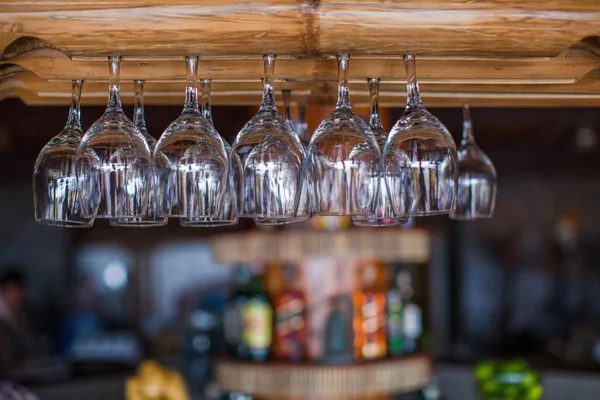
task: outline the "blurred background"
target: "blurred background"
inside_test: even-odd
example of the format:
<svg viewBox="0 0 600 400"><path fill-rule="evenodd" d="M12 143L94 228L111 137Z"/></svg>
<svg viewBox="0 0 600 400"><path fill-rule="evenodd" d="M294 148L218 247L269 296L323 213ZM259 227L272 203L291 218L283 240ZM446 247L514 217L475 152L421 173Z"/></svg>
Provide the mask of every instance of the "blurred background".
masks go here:
<svg viewBox="0 0 600 400"><path fill-rule="evenodd" d="M0 373L7 379L24 383L43 399L124 398L126 376L132 375L142 359L154 359L181 372L194 398L223 397L214 379L214 359L279 360L342 363L392 357L393 344L385 339L361 338L356 320L359 293L383 293L389 304L390 291L398 289L404 305L414 303L411 329L403 328L399 355L426 354L433 356L434 372L441 399L474 400L473 365L489 358L524 359L542 374L547 399L564 399L567 393L578 399L596 399L600 389L600 270L595 263L600 253L600 116L596 109L478 108L471 110L477 142L493 161L498 173L498 196L494 218L485 221L459 222L440 217L413 220L401 228L388 228L426 244L426 256L404 258L400 249L398 257L348 255L341 258L322 258L309 254L291 261L229 255L225 262L217 253L238 253L239 239L294 233L310 236L317 231L334 234L372 229L349 227L344 220L318 220L268 231L242 219L238 227L214 229L182 229L175 219L166 227L143 229L110 228L107 221L99 220L88 231L37 226L33 214L31 176L36 157L43 145L64 127L67 107L27 107L15 98L0 102ZM249 296L270 310L250 333L258 351L232 347L227 334L243 328L227 325L226 313L242 295ZM275 329L274 339L260 330L278 324L277 302L283 293L302 300L306 309L297 338L287 338ZM217 130L230 141L257 109L249 107L213 107L213 117ZM179 113L181 107L145 106L148 131L156 138ZM460 141L462 119L460 109L430 109ZM333 109L309 106L307 110L309 133ZM104 107L81 107L84 130L103 114ZM400 108L382 110L384 127L388 130L404 111ZM300 349L278 349L278 339L301 344ZM381 247L406 246L404 239L395 242L392 234ZM381 318L389 322L394 312L380 305ZM398 395L398 399L421 398L422 393ZM287 290L280 282L288 282L293 289ZM356 110L367 118L367 110Z"/></svg>

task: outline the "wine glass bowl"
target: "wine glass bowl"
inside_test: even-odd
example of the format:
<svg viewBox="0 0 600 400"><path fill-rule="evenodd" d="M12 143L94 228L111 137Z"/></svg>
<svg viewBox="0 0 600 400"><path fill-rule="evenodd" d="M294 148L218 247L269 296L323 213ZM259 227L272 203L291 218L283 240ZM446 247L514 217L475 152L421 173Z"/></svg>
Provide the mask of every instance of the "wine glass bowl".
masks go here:
<svg viewBox="0 0 600 400"><path fill-rule="evenodd" d="M308 181L308 177L303 166L303 175L301 193L295 217L282 219L278 218L253 218L256 225L263 226L270 226L281 225L305 221L311 219L309 190ZM290 128L297 136L304 150L304 154L306 154L306 147L305 143L308 143L306 132L296 132L294 128L294 123L291 116L290 100L291 94L291 90L283 90L282 95L284 106L284 117ZM306 125L304 120L304 124L300 121L301 126ZM301 119L304 117L301 114Z"/></svg>
<svg viewBox="0 0 600 400"><path fill-rule="evenodd" d="M331 216L355 216L372 214L378 197L381 154L374 137L368 125L353 112L349 98L347 74L349 58L344 54L338 57L339 84L337 106L333 113L323 120L312 136L309 146L308 166L311 188L312 207L314 215Z"/></svg>
<svg viewBox="0 0 600 400"><path fill-rule="evenodd" d="M151 186L148 192L148 203L146 215L141 217L125 218L116 218L110 220L110 225L116 227L153 227L164 226L168 223L168 218L163 216L159 216L157 210L156 195L155 187L157 183L156 174L150 173ZM134 115L133 122L142 135L148 146L151 154L152 154L156 145L157 141L154 137L150 135L146 126L144 113L143 96L144 81L140 80L134 80Z"/></svg>
<svg viewBox="0 0 600 400"><path fill-rule="evenodd" d="M210 122L203 118L198 102L197 89L197 77L198 56L186 57L187 82L186 89L186 99L183 112L165 130L157 143L154 153L154 167L159 183L157 190L158 214L166 216L177 216L181 218L197 218L218 217L227 186L229 158L223 141ZM176 204L177 212L172 211Z"/></svg>
<svg viewBox="0 0 600 400"><path fill-rule="evenodd" d="M454 209L456 201L457 179L458 172L456 147L451 135L443 124L423 107L419 93L416 78L414 56L405 56L405 62L407 73L407 106L404 113L391 130L384 148L383 161L385 179L394 211L397 216L411 217L444 214L448 214Z"/></svg>
<svg viewBox="0 0 600 400"><path fill-rule="evenodd" d="M239 174L240 164L239 159L236 154L232 154L231 147L227 141L221 137L227 154L230 156L232 167L229 171L229 177L223 199L219 215L215 217L185 218L180 218L180 224L185 227L219 227L232 225L236 225L238 221L237 191L239 187L240 173ZM201 82L202 104L202 115L204 119L214 127L210 99L210 95L211 79L203 79Z"/></svg>
<svg viewBox="0 0 600 400"><path fill-rule="evenodd" d="M103 218L123 218L142 217L146 215L150 182L151 156L149 148L142 134L122 110L119 92L119 80L120 57L111 55L109 62L111 79L110 84L109 103L103 116L92 125L85 134L78 149L77 158L80 200L83 214L90 217Z"/></svg>
<svg viewBox="0 0 600 400"><path fill-rule="evenodd" d="M469 106L465 105L463 109L463 136L458 152L458 188L456 209L451 213L450 218L457 220L470 220L491 218L495 207L497 176L495 168L491 160L476 144L472 130L472 125Z"/></svg>
<svg viewBox="0 0 600 400"><path fill-rule="evenodd" d="M242 177L239 193L240 216L251 218L258 218L288 220L296 217L302 186L304 156L304 150L298 138L289 125L276 109L274 97L273 81L275 56L267 54L264 58L265 72L263 100L258 112L239 132L232 146L232 152L237 154L241 163Z"/></svg>
<svg viewBox="0 0 600 400"><path fill-rule="evenodd" d="M79 200L76 161L76 154L83 135L80 122L80 98L83 81L75 79L72 83L72 100L67 123L61 132L50 140L41 151L35 162L33 176L33 194L35 218L38 223L45 225L65 227L91 227L94 220L83 216Z"/></svg>
<svg viewBox="0 0 600 400"><path fill-rule="evenodd" d="M371 227L383 227L396 226L407 222L409 218L403 217L396 217L391 202L385 182L382 169L379 181L379 195L373 215L363 215L351 217L353 225ZM380 150L383 151L388 135L382 124L379 109L379 92L380 78L371 78L367 80L369 88L371 107L369 126L376 140Z"/></svg>

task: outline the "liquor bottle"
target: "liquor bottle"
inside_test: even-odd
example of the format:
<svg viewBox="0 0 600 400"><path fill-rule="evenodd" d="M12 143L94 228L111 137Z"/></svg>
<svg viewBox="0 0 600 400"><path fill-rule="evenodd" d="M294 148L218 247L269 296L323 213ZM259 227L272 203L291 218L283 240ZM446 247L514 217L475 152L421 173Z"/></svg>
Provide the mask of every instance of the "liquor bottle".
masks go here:
<svg viewBox="0 0 600 400"><path fill-rule="evenodd" d="M328 314L325 325L323 362L330 364L348 363L354 360L353 349L353 302L350 294L340 294L329 298L326 307L328 310Z"/></svg>
<svg viewBox="0 0 600 400"><path fill-rule="evenodd" d="M403 314L403 304L401 292L397 286L387 292L387 328L388 350L389 355L393 357L401 356L404 352Z"/></svg>
<svg viewBox="0 0 600 400"><path fill-rule="evenodd" d="M415 298L413 285L412 276L409 270L401 270L398 274L397 278L403 302L403 313L402 322L404 338L404 354L413 354L418 350L419 342L423 332L422 309Z"/></svg>
<svg viewBox="0 0 600 400"><path fill-rule="evenodd" d="M386 296L384 291L377 290L378 266L372 264L368 264L363 267L361 272L362 284L362 290L355 292L353 297L354 303L354 347L355 359L359 360L368 359L375 359L385 357L387 352L387 346L385 325L386 305Z"/></svg>
<svg viewBox="0 0 600 400"><path fill-rule="evenodd" d="M249 285L251 274L249 268L239 267L235 270L235 288L227 302L225 309L224 322L224 335L228 353L232 356L243 359L248 358L248 349L242 339L244 328L243 326L242 311L245 304L249 298Z"/></svg>
<svg viewBox="0 0 600 400"><path fill-rule="evenodd" d="M242 341L248 349L248 358L254 361L263 361L268 358L273 338L273 311L268 299L263 290L263 282L262 277L252 277L250 285L251 293L248 299L245 303L242 309L243 329Z"/></svg>
<svg viewBox="0 0 600 400"><path fill-rule="evenodd" d="M285 265L283 268L283 274L284 288L276 297L274 302L275 312L275 334L274 357L279 360L296 362L301 361L305 358L308 335L308 330L306 318L306 302L303 293L293 288L294 283L298 277L298 273L297 268L293 265Z"/></svg>

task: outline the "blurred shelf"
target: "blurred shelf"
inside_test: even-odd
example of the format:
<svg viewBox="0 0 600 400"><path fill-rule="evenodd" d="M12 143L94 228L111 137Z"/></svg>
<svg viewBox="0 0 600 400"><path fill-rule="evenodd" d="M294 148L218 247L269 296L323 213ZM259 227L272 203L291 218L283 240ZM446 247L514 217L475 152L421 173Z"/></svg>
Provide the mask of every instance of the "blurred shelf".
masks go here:
<svg viewBox="0 0 600 400"><path fill-rule="evenodd" d="M424 387L431 377L431 357L425 353L398 358L343 365L305 364L291 364L280 362L259 363L224 359L215 360L216 379L222 389L228 391L239 391L256 396L280 398L292 398L296 397L319 398L333 397L340 398L385 395L415 391Z"/></svg>
<svg viewBox="0 0 600 400"><path fill-rule="evenodd" d="M220 263L236 265L257 262L296 262L311 258L360 259L373 259L390 262L426 263L430 256L430 235L428 231L421 229L404 229L382 228L380 229L352 229L332 232L328 231L302 230L294 231L290 230L267 232L256 231L248 233L222 234L214 237L210 240L212 251L215 258Z"/></svg>
<svg viewBox="0 0 600 400"><path fill-rule="evenodd" d="M84 104L106 104L108 72L106 55L123 55L121 77L123 83L136 79L146 79L146 104L182 104L185 78L184 55L200 55L199 77L214 79L214 104L241 105L259 105L261 94L262 54L272 53L278 56L275 72L278 89L293 89L293 102L321 105L335 105L337 73L335 55L345 51L351 55L349 78L352 84L352 98L354 106L370 104L365 78L378 77L382 79L381 106L403 106L405 99L403 54L415 54L423 98L427 106L459 106L466 102L476 106L600 106L600 51L599 28L600 2L592 0L552 1L488 0L466 2L462 0L382 1L344 0L266 0L259 3L249 0L148 0L81 2L57 0L50 2L9 1L1 7L2 31L0 38L0 98L18 97L28 105L69 104L72 79L87 79L82 98ZM124 102L130 103L132 98L129 87L124 87Z"/></svg>

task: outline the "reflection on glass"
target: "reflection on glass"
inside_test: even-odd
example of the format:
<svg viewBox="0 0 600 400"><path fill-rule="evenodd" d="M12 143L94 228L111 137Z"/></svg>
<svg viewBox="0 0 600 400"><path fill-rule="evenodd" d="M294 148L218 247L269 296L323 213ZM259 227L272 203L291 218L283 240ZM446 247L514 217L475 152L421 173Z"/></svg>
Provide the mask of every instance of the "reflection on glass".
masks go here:
<svg viewBox="0 0 600 400"><path fill-rule="evenodd" d="M151 173L150 177L152 181L148 199L147 215L141 217L113 219L110 220L110 225L117 227L150 227L163 226L167 224L168 218L159 216L157 212L155 197L155 188L157 184L155 174ZM134 115L133 122L142 134L152 154L157 142L155 138L150 135L147 129L145 120L143 99L144 81L136 80L134 83L134 91L135 95L134 102Z"/></svg>
<svg viewBox="0 0 600 400"><path fill-rule="evenodd" d="M227 187L229 158L223 141L210 122L202 116L198 102L197 79L198 56L190 56L185 59L187 76L185 104L182 113L165 130L157 143L154 153L154 170L158 184L157 191L157 204L160 215L187 218L197 218L218 217Z"/></svg>
<svg viewBox="0 0 600 400"><path fill-rule="evenodd" d="M238 210L236 194L239 187L240 175L240 164L239 157L231 152L231 147L227 141L221 137L228 155L231 159L232 167L229 172L228 186L225 192L219 216L215 217L193 218L180 218L181 225L185 227L218 227L238 224ZM201 82L202 108L202 114L205 120L209 122L214 127L210 99L211 79L203 79Z"/></svg>
<svg viewBox="0 0 600 400"><path fill-rule="evenodd" d="M39 154L35 163L33 175L33 196L36 221L40 224L67 227L92 227L93 219L84 217L79 203L77 183L76 160L76 152L81 142L82 134L80 119L80 100L83 81L75 79L72 83L72 99L67 122L62 131L48 142Z"/></svg>
<svg viewBox="0 0 600 400"><path fill-rule="evenodd" d="M356 216L352 217L352 223L357 226L376 227L381 227L396 226L407 222L408 218L395 216L383 175L382 170L380 182L380 189L378 201L373 215L365 216ZM388 135L382 124L379 111L379 78L372 78L368 80L371 103L371 108L369 125L377 141L377 144L382 152Z"/></svg>
<svg viewBox="0 0 600 400"><path fill-rule="evenodd" d="M281 219L295 219L302 186L302 172L305 155L301 143L289 125L278 112L275 104L273 84L275 55L266 55L264 59L265 78L262 104L258 112L242 129L237 136L232 146L233 152L238 155L242 163L243 175L239 201L242 216L252 218Z"/></svg>
<svg viewBox="0 0 600 400"><path fill-rule="evenodd" d="M311 187L312 210L314 215L348 216L371 215L374 211L378 196L381 154L371 130L365 122L353 112L350 102L348 84L348 70L349 58L347 54L343 54L338 57L338 99L335 111L320 123L309 143L308 168Z"/></svg>
<svg viewBox="0 0 600 400"><path fill-rule="evenodd" d="M465 105L463 109L463 134L461 143L458 153L458 190L456 210L450 215L452 219L463 220L471 220L492 217L495 205L497 179L495 167L488 156L477 146L473 132L469 105Z"/></svg>
<svg viewBox="0 0 600 400"><path fill-rule="evenodd" d="M425 109L421 100L416 79L415 58L409 54L405 59L407 82L407 105L403 115L391 130L384 149L383 160L385 177L394 211L397 216L423 216L449 213L454 209L456 201L457 160L456 147L451 135L443 124Z"/></svg>
<svg viewBox="0 0 600 400"><path fill-rule="evenodd" d="M121 218L142 217L146 215L150 182L151 156L146 140L130 119L126 117L122 110L119 87L120 56L109 56L110 78L109 102L105 112L85 133L77 153L77 165L80 200L83 215L98 218Z"/></svg>
<svg viewBox="0 0 600 400"><path fill-rule="evenodd" d="M269 218L255 218L254 221L257 225L281 225L298 222L305 221L311 218L310 205L310 199L308 191L308 177L305 171L302 183L302 190L297 210L296 217L287 219ZM306 129L302 132L298 133L294 128L294 123L291 116L291 109L290 104L291 90L283 90L282 94L284 105L284 117L291 129L298 137L306 154L306 145L308 142ZM302 119L305 115L301 114L300 126L306 127L306 121Z"/></svg>

